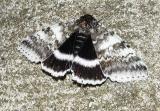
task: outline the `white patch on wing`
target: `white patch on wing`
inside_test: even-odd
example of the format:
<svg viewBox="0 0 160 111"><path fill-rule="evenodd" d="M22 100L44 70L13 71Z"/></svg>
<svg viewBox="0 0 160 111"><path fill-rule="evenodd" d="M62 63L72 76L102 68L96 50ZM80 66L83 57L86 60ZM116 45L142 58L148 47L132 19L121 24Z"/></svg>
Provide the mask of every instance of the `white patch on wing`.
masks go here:
<svg viewBox="0 0 160 111"><path fill-rule="evenodd" d="M55 71L52 69L45 66L43 65L45 64L41 63L41 66L43 70L51 74L52 76L57 77L61 77L65 75L67 71L68 70L64 71L58 71L60 72Z"/></svg>
<svg viewBox="0 0 160 111"><path fill-rule="evenodd" d="M41 60L40 56L35 53L32 49L30 49L22 44L17 48L28 60L31 60L29 61L37 63L41 62Z"/></svg>
<svg viewBox="0 0 160 111"><path fill-rule="evenodd" d="M111 79L111 81L122 82L126 82L139 80L143 80L147 79L148 75L147 76L147 71L140 71L136 70L138 71L124 71L120 72L122 71L114 72L112 74L105 76Z"/></svg>
<svg viewBox="0 0 160 111"><path fill-rule="evenodd" d="M72 61L74 58L73 54L68 55L70 54L65 54L59 51L60 50L55 50L54 53L54 55L57 59L62 60Z"/></svg>
<svg viewBox="0 0 160 111"><path fill-rule="evenodd" d="M95 85L101 84L107 79L97 80L92 80L80 78L79 77L74 75L74 73L72 73L72 80L77 82L78 83L86 85L86 84Z"/></svg>
<svg viewBox="0 0 160 111"><path fill-rule="evenodd" d="M111 34L105 35L105 33L103 33L104 38L105 38L102 42L102 43L98 45L98 49L99 51L107 49L110 47L112 47L114 44L119 43L123 40L116 34L112 35L109 35ZM108 33L107 31L106 33Z"/></svg>
<svg viewBox="0 0 160 111"><path fill-rule="evenodd" d="M99 60L97 59L93 60L89 60L81 58L78 56L77 55L74 59L74 63L75 62L83 66L88 67L96 67L94 66L99 65Z"/></svg>
<svg viewBox="0 0 160 111"><path fill-rule="evenodd" d="M129 54L132 54L132 56L135 56L135 51L131 48L123 48L125 49L120 49L118 50L119 54L121 57L125 57Z"/></svg>
<svg viewBox="0 0 160 111"><path fill-rule="evenodd" d="M106 58L123 58L127 59L131 57L132 56L136 56L136 54L134 50L132 48L128 47L127 48L127 44L125 41L123 44L122 40L123 42L122 38L115 33L113 34L110 33L112 32L106 32L101 35L99 36L103 36L104 40L102 41L97 45L98 51L102 51L103 49L104 53L103 54L105 55L102 55Z"/></svg>
<svg viewBox="0 0 160 111"><path fill-rule="evenodd" d="M47 34L43 31L39 31L33 34L33 36L34 36L38 39L40 39L44 41L45 42L49 43L50 42L49 39L48 34Z"/></svg>
<svg viewBox="0 0 160 111"><path fill-rule="evenodd" d="M52 24L51 29L54 34L56 38L56 41L57 39L59 43L63 43L65 39L63 35L63 31L64 27L58 23L57 23L53 25Z"/></svg>

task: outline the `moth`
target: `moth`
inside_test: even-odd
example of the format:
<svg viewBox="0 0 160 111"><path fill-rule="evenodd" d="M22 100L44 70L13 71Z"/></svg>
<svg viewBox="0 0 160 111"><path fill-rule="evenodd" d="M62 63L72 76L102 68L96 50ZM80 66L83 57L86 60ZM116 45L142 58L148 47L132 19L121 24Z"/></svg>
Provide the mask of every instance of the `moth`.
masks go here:
<svg viewBox="0 0 160 111"><path fill-rule="evenodd" d="M70 71L71 75L71 79L76 82L80 84L87 85L98 85L104 83L108 78L112 81L121 82L126 82L136 80L142 80L146 79L148 75L147 72L147 67L145 64L132 48L121 38L113 31L104 31L103 33L97 34L95 33L99 33L98 29L99 25L99 21L98 21L91 15L87 14L80 17L76 22L76 27L70 35L66 40L64 33L63 35L64 28L61 24L51 26L36 33L31 36L29 36L22 41L17 49L32 62L40 63L43 71L50 73L54 77L62 77L69 73ZM53 41L48 40L50 31L54 33L55 36ZM94 45L93 40L95 40Z"/></svg>

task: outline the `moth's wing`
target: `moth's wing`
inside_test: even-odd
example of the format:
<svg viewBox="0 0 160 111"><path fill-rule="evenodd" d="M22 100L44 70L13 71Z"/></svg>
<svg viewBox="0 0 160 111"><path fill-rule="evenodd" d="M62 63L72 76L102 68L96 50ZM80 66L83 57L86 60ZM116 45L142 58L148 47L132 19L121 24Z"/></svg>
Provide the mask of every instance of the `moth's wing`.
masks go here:
<svg viewBox="0 0 160 111"><path fill-rule="evenodd" d="M136 80L143 80L147 78L147 67L140 57L137 56L135 50L134 50L124 41L116 34L112 33L114 32L110 32L104 35L105 40L101 42L98 46L98 50L100 50L104 56L105 59L102 60L101 63L103 71L106 77L107 77L112 81L122 82L126 82Z"/></svg>
<svg viewBox="0 0 160 111"><path fill-rule="evenodd" d="M29 36L22 40L22 41L18 47L18 50L26 57L27 57L28 60L35 63L38 63L42 61L48 57L48 56L52 54L52 50L56 49L58 45L62 44L62 40L63 42L65 38L63 34L63 26L57 23L49 27L42 29L42 30L35 33L33 35ZM52 37L50 36L51 34L52 36Z"/></svg>
<svg viewBox="0 0 160 111"><path fill-rule="evenodd" d="M78 83L86 85L86 84L95 85L102 84L106 79L106 77L104 76L102 71L101 68L99 61L97 58L97 57L92 41L91 37L89 37L84 44L84 45L81 50L80 50L78 54L74 59L72 66L73 73L72 74L72 80L77 82Z"/></svg>
<svg viewBox="0 0 160 111"><path fill-rule="evenodd" d="M46 39L48 35L43 31L40 31L31 36L29 36L22 41L18 47L18 50L26 57L27 57L28 60L35 63L39 63L40 62L47 57L52 53L52 51L48 44L48 43L41 39L39 38L41 37L45 38L46 36Z"/></svg>
<svg viewBox="0 0 160 111"><path fill-rule="evenodd" d="M67 27L63 27L63 25L59 23L56 23L51 26L50 27L50 28L53 33L52 38L55 38L57 40L58 44L60 44L61 45L66 39L64 35L64 32Z"/></svg>
<svg viewBox="0 0 160 111"><path fill-rule="evenodd" d="M57 77L64 76L69 69L70 69L72 61L73 61L73 43L75 39L75 34L73 34L75 33L71 34L70 38L67 39L58 49L53 52L54 53L50 55L47 59L42 62L42 70L43 70L51 74L52 76Z"/></svg>

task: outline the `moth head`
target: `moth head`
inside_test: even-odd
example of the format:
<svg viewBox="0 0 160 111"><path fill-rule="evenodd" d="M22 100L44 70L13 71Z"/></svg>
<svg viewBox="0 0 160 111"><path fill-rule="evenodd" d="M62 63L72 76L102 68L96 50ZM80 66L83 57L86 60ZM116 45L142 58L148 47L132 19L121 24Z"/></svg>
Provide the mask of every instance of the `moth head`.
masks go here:
<svg viewBox="0 0 160 111"><path fill-rule="evenodd" d="M78 26L84 30L86 30L90 32L90 33L94 33L96 31L97 32L98 25L99 21L96 20L92 15L86 14L82 16L76 21L76 22Z"/></svg>

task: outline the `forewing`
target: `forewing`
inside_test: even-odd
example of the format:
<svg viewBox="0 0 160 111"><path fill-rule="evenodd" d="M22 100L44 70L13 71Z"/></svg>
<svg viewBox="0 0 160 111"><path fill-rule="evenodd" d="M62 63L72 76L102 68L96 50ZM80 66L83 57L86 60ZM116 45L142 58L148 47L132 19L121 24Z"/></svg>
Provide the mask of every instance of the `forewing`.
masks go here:
<svg viewBox="0 0 160 111"><path fill-rule="evenodd" d="M48 43L47 43L41 39L38 38L37 35L31 35L33 36L29 36L22 41L18 47L18 50L30 61L35 63L39 63L40 62L51 54L52 52L51 48L50 48ZM47 33L46 35L43 31L41 31L39 32L38 33L44 34L40 36L46 36L47 38Z"/></svg>
<svg viewBox="0 0 160 111"><path fill-rule="evenodd" d="M30 61L36 63L38 63L44 60L50 55L52 54L53 50L57 48L58 46L62 44L62 43L65 39L64 35L63 34L63 26L59 24L55 24L53 25L43 29L40 31L34 33L33 35L29 36L28 36L22 40L22 41L18 47L18 49L22 54L23 55Z"/></svg>
<svg viewBox="0 0 160 111"><path fill-rule="evenodd" d="M113 32L106 32L104 35L104 39L101 43L97 44L97 48L101 57L101 63L103 71L106 77L107 77L112 81L122 82L126 82L136 80L143 80L147 78L147 67L143 61L129 45L124 41L116 34Z"/></svg>

